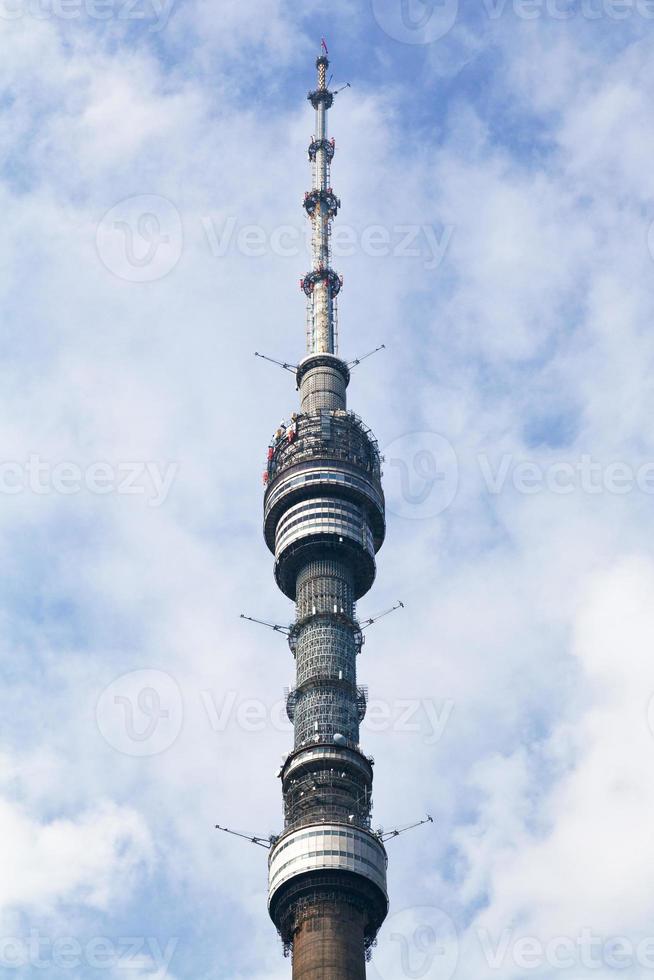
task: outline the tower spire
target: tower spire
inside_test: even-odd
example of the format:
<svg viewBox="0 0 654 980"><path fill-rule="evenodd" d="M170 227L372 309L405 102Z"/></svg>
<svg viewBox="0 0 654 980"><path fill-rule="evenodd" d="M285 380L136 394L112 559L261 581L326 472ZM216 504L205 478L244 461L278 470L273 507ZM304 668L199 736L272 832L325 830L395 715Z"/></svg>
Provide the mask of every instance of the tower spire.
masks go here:
<svg viewBox="0 0 654 980"><path fill-rule="evenodd" d="M331 224L341 204L331 188L331 165L335 150L335 141L328 136L328 112L333 104L334 94L327 88L327 71L329 64L326 45L323 38L321 53L316 60L317 87L307 95L315 111L315 133L308 150L313 173L312 188L305 194L304 207L312 224L312 268L300 283L307 297L307 354L337 354L336 298L342 286L342 280L331 267Z"/></svg>

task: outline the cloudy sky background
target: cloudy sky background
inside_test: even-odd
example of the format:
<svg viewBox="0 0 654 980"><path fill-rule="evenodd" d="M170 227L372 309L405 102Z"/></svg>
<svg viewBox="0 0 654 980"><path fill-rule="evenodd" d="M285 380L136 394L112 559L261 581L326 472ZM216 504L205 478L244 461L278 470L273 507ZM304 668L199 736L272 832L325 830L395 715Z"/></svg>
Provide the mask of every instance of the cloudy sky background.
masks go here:
<svg viewBox="0 0 654 980"><path fill-rule="evenodd" d="M279 708L294 665L283 638L237 618L240 612L288 623L293 609L275 588L260 526L263 464L270 433L297 404L292 375L253 357L254 350L295 362L303 348L304 308L297 282L307 267L301 206L313 118L306 99L320 36L327 35L336 85L351 82L331 113L337 148L332 181L340 196L341 352L348 360L384 342L388 349L354 371L349 404L372 426L385 453L389 524L375 588L359 606L364 618L402 598L407 607L372 628L358 668L375 708L363 729L363 748L376 756L375 824L393 827L432 812L436 822L389 844L391 913L369 971L374 980L609 976L648 977L654 968L653 813L654 573L653 300L654 138L654 9L644 1L523 4L485 0L471 8L394 1L307 3L176 0L171 6L4 0L0 17L1 389L2 742L0 753L0 929L3 976L130 980L281 980L290 974L265 908L266 853L213 830L216 822L267 835L282 826L278 765L292 738ZM171 477L158 493L152 474Z"/></svg>

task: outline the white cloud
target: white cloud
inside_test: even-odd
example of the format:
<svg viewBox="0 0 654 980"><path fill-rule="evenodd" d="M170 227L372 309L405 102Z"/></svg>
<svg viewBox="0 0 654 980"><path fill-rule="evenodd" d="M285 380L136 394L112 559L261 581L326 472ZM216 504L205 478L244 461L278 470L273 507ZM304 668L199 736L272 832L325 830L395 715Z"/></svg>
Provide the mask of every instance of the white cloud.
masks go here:
<svg viewBox="0 0 654 980"><path fill-rule="evenodd" d="M464 947L470 957L480 956L479 933L501 936L503 930L514 929L516 937L537 937L543 944L562 936L577 940L587 928L604 941L624 935L635 941L649 934L652 910L648 868L652 859L649 815L654 801L648 773L654 751L654 737L648 723L648 703L654 691L654 670L649 652L654 638L654 563L645 557L625 560L592 578L575 617L574 655L579 667L576 715L556 727L541 744L527 744L508 756L485 759L477 768L476 783L484 798L478 822L460 832L460 843L469 865L465 880L469 898L485 896L486 906L471 924ZM557 777L552 784L542 761L553 767Z"/></svg>
<svg viewBox="0 0 654 980"><path fill-rule="evenodd" d="M13 874L0 883L4 903L38 909L78 901L116 930L148 918L147 901L134 911L124 881L146 888L156 840L164 883L149 892L155 917L199 931L188 944L209 963L220 948L226 976L287 976L265 907L265 854L214 834L218 819L264 833L278 829L282 817L275 768L291 739L285 731L245 732L232 714L222 730L213 729L201 695L277 702L294 666L281 639L238 622L239 611L282 619L292 612L272 585L270 557L260 541L260 471L270 430L296 402L290 377L251 358L255 348L292 360L302 345L303 302L295 286L307 257L211 255L201 221L299 225L311 117L300 101L287 111L286 69L311 71L311 46L283 5L270 2L254 16L244 4L179 7L163 40L185 52L173 68L139 43L33 22L16 25L0 71L15 100L0 113L0 144L8 162L2 187L3 455L13 460L35 451L52 460L176 460L181 470L165 506L152 511L137 497L7 496L1 510L4 654L15 670L3 693L9 753L24 741L28 786L0 807ZM391 730L364 737L377 759L376 820L391 826L434 806L439 822L390 851L395 903L440 902L467 922L475 899L491 902L477 920L502 928L517 917L533 931L639 930L652 910L647 892L649 732L646 728L652 572L648 559L625 561L653 531L649 497L488 496L475 465L478 452L536 458L651 454L652 262L645 242L651 207L651 139L647 99L651 43L624 52L593 49L577 24L564 34L524 26L495 38L503 70L486 76L494 108L465 79L435 133L441 81L421 92L409 72L385 88L362 79L336 103L334 185L343 198L342 224L451 224L455 230L443 266L428 271L423 258L343 258L342 349L355 355L385 340L390 350L354 372L350 401L386 442L413 429L439 430L454 442L463 479L455 504L432 522L391 518L375 592L362 603L362 614L407 598L407 610L371 630L359 673L375 699L417 695L456 703L439 744ZM121 756L103 742L93 717L98 694L115 676L142 667L171 672L184 693L184 728L170 751L147 761ZM150 285L120 280L102 265L95 250L96 222L119 200L140 193L169 197L182 216L185 247L172 274ZM529 443L528 422L556 414L575 416L560 451ZM172 967L178 979L204 976L183 943ZM420 95L426 124L419 140L401 112Z"/></svg>
<svg viewBox="0 0 654 980"><path fill-rule="evenodd" d="M106 803L79 815L76 819L61 819L43 820L33 816L19 803L4 799L0 803L0 819L2 862L5 872L0 890L0 908L4 912L15 909L42 914L55 911L61 903L84 904L104 909L121 894L129 893L130 885L146 870L153 858L152 842L144 820L134 810Z"/></svg>

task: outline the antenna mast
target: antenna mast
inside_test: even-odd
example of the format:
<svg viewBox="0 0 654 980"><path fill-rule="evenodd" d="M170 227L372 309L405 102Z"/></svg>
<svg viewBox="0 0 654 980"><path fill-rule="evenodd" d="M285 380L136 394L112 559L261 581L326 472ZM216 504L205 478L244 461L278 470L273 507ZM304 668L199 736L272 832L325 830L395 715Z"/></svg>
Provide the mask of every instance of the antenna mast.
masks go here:
<svg viewBox="0 0 654 980"><path fill-rule="evenodd" d="M330 169L335 150L335 141L328 137L328 110L333 105L334 93L327 88L327 71L329 64L326 45L323 38L321 53L317 60L317 88L308 94L308 98L315 110L315 133L308 151L313 170L312 190L305 194L304 207L312 224L312 269L301 281L301 287L307 297L307 354L337 354L336 298L342 286L342 279L331 267L331 222L338 212L340 201L332 191Z"/></svg>

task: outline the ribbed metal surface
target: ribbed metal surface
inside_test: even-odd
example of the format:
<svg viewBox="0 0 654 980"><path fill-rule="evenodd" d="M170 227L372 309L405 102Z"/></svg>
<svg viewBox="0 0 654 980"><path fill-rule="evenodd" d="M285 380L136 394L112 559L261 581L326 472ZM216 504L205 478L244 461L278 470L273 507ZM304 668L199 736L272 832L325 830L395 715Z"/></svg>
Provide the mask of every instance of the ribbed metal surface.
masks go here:
<svg viewBox="0 0 654 980"><path fill-rule="evenodd" d="M369 804L371 785L371 775L350 766L324 764L308 770L289 780L285 788L285 813L288 830L311 824L315 819L315 801L320 798L324 821L370 830Z"/></svg>
<svg viewBox="0 0 654 980"><path fill-rule="evenodd" d="M355 664L356 650L351 628L340 622L326 622L319 619L316 623L308 622L302 629L298 638L296 653L298 685L302 685L313 676L329 676L346 681L353 685L356 685Z"/></svg>
<svg viewBox="0 0 654 980"><path fill-rule="evenodd" d="M341 371L324 366L316 368L307 372L302 381L300 393L301 403L301 412L306 413L314 413L323 409L334 410L344 410L346 402L346 383Z"/></svg>
<svg viewBox="0 0 654 980"><path fill-rule="evenodd" d="M279 559L287 548L304 538L319 535L332 535L337 540L347 538L359 545L374 558L375 551L373 534L365 512L360 506L330 497L318 497L291 505L277 525L275 555Z"/></svg>
<svg viewBox="0 0 654 980"><path fill-rule="evenodd" d="M337 747L333 744L322 744L308 747L300 751L291 753L284 766L282 772L283 785L285 790L289 780L299 777L308 771L317 771L327 768L339 767L356 773L357 777L365 781L367 785L372 785L372 761L357 751L341 747Z"/></svg>
<svg viewBox="0 0 654 980"><path fill-rule="evenodd" d="M350 743L357 744L359 739L359 726L356 696L350 697L336 686L321 685L319 687L309 688L298 697L294 717L295 747L299 748L313 741L322 741L333 740L335 735L340 734Z"/></svg>
<svg viewBox="0 0 654 980"><path fill-rule="evenodd" d="M331 613L335 611L342 611L348 616L353 617L355 608L352 571L346 564L338 560L325 558L308 562L299 573L297 579L297 617L301 620L315 613Z"/></svg>
<svg viewBox="0 0 654 980"><path fill-rule="evenodd" d="M271 899L278 887L291 877L313 870L336 870L352 872L368 879L385 893L386 889L386 855L384 847L373 834L355 827L335 824L320 824L299 829L283 836L271 851L269 862L269 890Z"/></svg>

